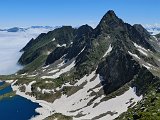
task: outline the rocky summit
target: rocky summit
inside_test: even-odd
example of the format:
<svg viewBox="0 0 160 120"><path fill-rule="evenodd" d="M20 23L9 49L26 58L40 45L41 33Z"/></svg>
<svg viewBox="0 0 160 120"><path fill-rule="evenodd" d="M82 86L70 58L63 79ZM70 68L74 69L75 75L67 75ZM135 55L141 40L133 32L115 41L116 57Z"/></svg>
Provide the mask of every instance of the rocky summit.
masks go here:
<svg viewBox="0 0 160 120"><path fill-rule="evenodd" d="M126 23L115 14L113 10L109 10L102 18L96 28L93 29L90 25L83 25L77 28L73 28L72 26L63 26L55 29L47 33L42 33L36 39L31 39L29 43L21 49L22 55L19 60L19 64L24 65L23 69L17 72L17 74L7 77L7 79L17 79L12 86L13 90L17 91L17 94L34 97L35 101L41 105L45 113L42 114L45 120L50 120L54 119L63 120L111 120L115 119L120 120L152 120L153 117L160 119L158 105L160 101L160 94L159 90L160 84L160 47L157 41L160 39L159 35L153 36L140 24L131 25Z"/></svg>

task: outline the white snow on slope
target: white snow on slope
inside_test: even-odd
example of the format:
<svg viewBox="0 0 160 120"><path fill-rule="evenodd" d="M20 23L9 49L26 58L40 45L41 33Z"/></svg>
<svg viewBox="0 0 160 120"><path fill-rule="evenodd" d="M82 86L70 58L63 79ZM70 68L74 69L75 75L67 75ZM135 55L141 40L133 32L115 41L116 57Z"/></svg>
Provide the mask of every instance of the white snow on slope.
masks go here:
<svg viewBox="0 0 160 120"><path fill-rule="evenodd" d="M33 81L28 84L29 85L24 84L25 88L26 88L25 92L32 92L31 88L32 84L36 83L36 81Z"/></svg>
<svg viewBox="0 0 160 120"><path fill-rule="evenodd" d="M53 79L57 78L64 73L65 73L71 70L75 65L75 61L74 60L71 64L62 69L58 72L51 76L42 76L41 78L43 79L48 78L52 78ZM56 71L60 70L58 69L56 70L54 71Z"/></svg>
<svg viewBox="0 0 160 120"><path fill-rule="evenodd" d="M147 63L141 65L145 67L148 69L152 69L157 70L157 67L154 66L149 63L145 62Z"/></svg>
<svg viewBox="0 0 160 120"><path fill-rule="evenodd" d="M135 94L134 89L130 88L129 90L124 93L124 94L111 99L107 101L102 102L97 106L94 108L93 109L93 105L90 106L81 110L82 112L83 110L82 114L87 114L87 115L80 118L81 119L90 119L103 113L106 113L108 111L114 112L118 112L118 113L112 116L110 115L106 115L106 116L101 118L101 120L112 120L117 117L122 113L126 111L127 111L128 107L131 104L125 104L130 101L131 98L133 98L133 101L136 102L137 102L142 99L142 96L139 97ZM76 119L74 120L79 120L77 119Z"/></svg>
<svg viewBox="0 0 160 120"><path fill-rule="evenodd" d="M55 41L57 39L53 38L52 41Z"/></svg>
<svg viewBox="0 0 160 120"><path fill-rule="evenodd" d="M57 44L57 47L66 47L66 44L62 44L62 45Z"/></svg>
<svg viewBox="0 0 160 120"><path fill-rule="evenodd" d="M85 116L81 116L80 118L76 118L74 117L74 120L92 119L94 117L107 112L107 111L116 112L118 113L112 116L111 115L107 115L99 120L112 120L117 117L121 113L126 111L128 106L132 103L135 102L137 102L142 99L142 96L139 97L135 94L134 89L131 88L123 94L107 101L103 101L100 103L99 104L100 100L104 98L105 96L103 95L94 100L92 104L88 106L86 106L89 101L95 97L95 95L93 96L89 95L92 93L92 89L90 92L89 90L94 88L96 86L100 83L100 77L98 74L97 76L94 70L90 75L87 76L87 75L80 79L74 86L78 86L85 82L87 83L83 86L83 89L78 90L78 91L70 96L63 95L58 99L56 99L53 103L49 103L45 101L41 100L36 100L35 98L25 94L25 93L19 91L18 86L14 86L14 84L12 84L12 86L13 90L17 91L16 94L20 95L40 104L42 106L41 108L37 108L36 111L41 114L39 115L34 118L31 119L35 120L39 120L48 116L55 113L61 113L65 115L73 116L75 116L79 113L85 114ZM132 102L127 104L127 101L128 103L132 97L133 99L133 101ZM93 108L93 107L95 103L99 103L96 107ZM95 76L97 77L93 80L91 82L90 80L95 77ZM75 112L70 112L73 111Z"/></svg>
<svg viewBox="0 0 160 120"><path fill-rule="evenodd" d="M95 75L95 71L86 78L88 79L85 79L85 77L79 80L80 81L83 83L83 82L87 81L87 84L82 88L84 89L81 89L74 94L69 97L65 96L67 95L62 95L61 98L57 99L53 104L54 109L55 107L56 112L60 112L67 115L76 115L77 113L78 112L74 113L68 112L69 111L75 110L83 107L86 105L87 105L87 104L94 96L91 97L89 96L91 92L87 92L89 89L94 87L101 82L99 81L98 76L95 81L90 82L90 79L94 77ZM63 107L62 105L63 103ZM65 102L66 101L68 102Z"/></svg>
<svg viewBox="0 0 160 120"><path fill-rule="evenodd" d="M78 118L73 118L76 120L88 119L92 119L92 118L108 111L117 112L118 112L118 114L111 116L112 115L108 115L103 119L106 120L111 120L117 117L118 115L127 110L127 107L131 104L126 104L131 98L135 98L134 99L133 101L137 102L137 101L141 100L142 96L140 97L136 96L136 95L133 89L131 88L126 92L122 95L115 98L113 98L107 101L102 102L97 106L94 108L93 109L94 104L89 105L91 106L83 107L95 96L89 96L91 92L86 93L89 89L94 87L100 83L99 75L98 74L95 80L90 82L89 80L95 76L95 74L94 72L88 76L86 80L86 76L80 80L77 82L79 82L78 85L80 82L82 83L86 81L87 81L87 84L84 86L85 87L74 94L72 96L68 97L64 95L59 99L58 99L53 103L53 107L54 107L56 112L59 112L66 115L76 115L81 112L82 114L86 114L85 116ZM68 112L74 110L78 109L81 108L83 109L78 110L75 112ZM95 100L96 102L100 101L100 98L96 98L99 100ZM101 97L101 98L102 99L104 96ZM60 105L63 104L63 106ZM65 102L66 101L68 102Z"/></svg>
<svg viewBox="0 0 160 120"><path fill-rule="evenodd" d="M11 83L14 81L12 80L7 80L4 82ZM0 82L2 82L1 79Z"/></svg>
<svg viewBox="0 0 160 120"><path fill-rule="evenodd" d="M54 69L56 70L53 70L47 73L54 73L59 71L59 69Z"/></svg>
<svg viewBox="0 0 160 120"><path fill-rule="evenodd" d="M144 64L141 65L148 69L150 69L152 68Z"/></svg>
<svg viewBox="0 0 160 120"><path fill-rule="evenodd" d="M28 77L35 77L39 74L35 74L33 75L28 75Z"/></svg>
<svg viewBox="0 0 160 120"><path fill-rule="evenodd" d="M85 49L85 46L79 53L77 56L81 54Z"/></svg>
<svg viewBox="0 0 160 120"><path fill-rule="evenodd" d="M112 51L112 47L111 44L110 44L108 49L104 55L102 56L104 57L109 53Z"/></svg>
<svg viewBox="0 0 160 120"><path fill-rule="evenodd" d="M157 41L158 41L157 37L155 36L152 37Z"/></svg>
<svg viewBox="0 0 160 120"><path fill-rule="evenodd" d="M137 45L139 44L133 43L135 47L136 47L139 52L146 56L148 56L148 53L147 52L151 50L148 49L147 51L144 47Z"/></svg>
<svg viewBox="0 0 160 120"><path fill-rule="evenodd" d="M142 59L139 57L137 56L139 55L134 54L129 51L128 52L129 54L134 57L138 59Z"/></svg>
<svg viewBox="0 0 160 120"><path fill-rule="evenodd" d="M58 67L56 68L59 68L63 66L64 64L65 66L65 60L64 60L56 66Z"/></svg>
<svg viewBox="0 0 160 120"><path fill-rule="evenodd" d="M142 50L140 49L138 49L139 52L146 56L148 56L148 54Z"/></svg>
<svg viewBox="0 0 160 120"><path fill-rule="evenodd" d="M134 46L147 52L148 50L147 51L144 47L137 45L139 44L134 43L133 42Z"/></svg>
<svg viewBox="0 0 160 120"><path fill-rule="evenodd" d="M42 69L45 69L49 67L51 65L47 65L47 66L42 67Z"/></svg>
<svg viewBox="0 0 160 120"><path fill-rule="evenodd" d="M42 92L43 94L48 93L54 92L54 89L50 90L51 89L42 89Z"/></svg>

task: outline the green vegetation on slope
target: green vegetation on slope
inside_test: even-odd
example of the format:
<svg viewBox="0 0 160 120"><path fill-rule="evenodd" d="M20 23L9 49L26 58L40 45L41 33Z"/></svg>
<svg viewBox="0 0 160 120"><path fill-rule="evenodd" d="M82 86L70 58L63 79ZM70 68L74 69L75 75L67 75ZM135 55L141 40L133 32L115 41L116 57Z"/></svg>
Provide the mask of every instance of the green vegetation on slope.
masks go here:
<svg viewBox="0 0 160 120"><path fill-rule="evenodd" d="M70 116L67 116L60 113L56 113L44 119L45 120L56 120L54 119L59 120L72 120L74 119Z"/></svg>

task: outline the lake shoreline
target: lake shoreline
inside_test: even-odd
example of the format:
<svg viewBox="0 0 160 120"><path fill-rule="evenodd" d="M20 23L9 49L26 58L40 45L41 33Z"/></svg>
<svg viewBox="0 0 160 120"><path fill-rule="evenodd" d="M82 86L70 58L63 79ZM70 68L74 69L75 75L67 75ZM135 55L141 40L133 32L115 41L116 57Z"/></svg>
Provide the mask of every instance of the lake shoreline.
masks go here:
<svg viewBox="0 0 160 120"><path fill-rule="evenodd" d="M25 94L25 92L21 92L18 88L20 87L18 86L13 85L16 83L16 79L15 81L11 83L11 86L14 92L15 90L16 94L17 95L18 95L32 101L32 102L37 103L42 107L40 107L35 109L35 112L39 113L39 115L37 115L31 118L31 120L41 120L46 118L50 116L55 113L53 108L51 107L52 105L52 103L47 102L43 100L36 100L36 98L32 96L28 95Z"/></svg>

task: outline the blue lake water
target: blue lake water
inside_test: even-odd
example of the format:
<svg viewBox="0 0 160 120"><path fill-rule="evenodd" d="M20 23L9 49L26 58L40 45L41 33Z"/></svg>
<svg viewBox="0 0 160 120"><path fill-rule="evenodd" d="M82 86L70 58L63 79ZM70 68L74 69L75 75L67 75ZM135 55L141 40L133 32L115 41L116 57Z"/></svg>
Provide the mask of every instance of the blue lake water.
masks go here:
<svg viewBox="0 0 160 120"><path fill-rule="evenodd" d="M35 112L35 109L42 106L40 106L40 105L29 100L20 96L16 95L16 96L10 98L6 98L2 100L0 100L0 120L27 120L34 116L38 115L39 114ZM12 91L12 90L11 86L9 86L7 87L2 90L0 90L0 95L7 93ZM0 84L2 84L1 81Z"/></svg>
<svg viewBox="0 0 160 120"><path fill-rule="evenodd" d="M0 91L0 95L4 95L3 94L11 92L12 90L11 86L9 86L1 90ZM0 100L0 102L1 102L1 101Z"/></svg>
<svg viewBox="0 0 160 120"><path fill-rule="evenodd" d="M40 107L39 104L38 104L31 102L31 101L19 96L15 96L15 97L4 99L0 101L0 119L3 120L27 120L31 118L33 116L37 115L39 114L35 112L35 109L38 107Z"/></svg>
<svg viewBox="0 0 160 120"><path fill-rule="evenodd" d="M4 84L6 82L0 82L0 86Z"/></svg>

